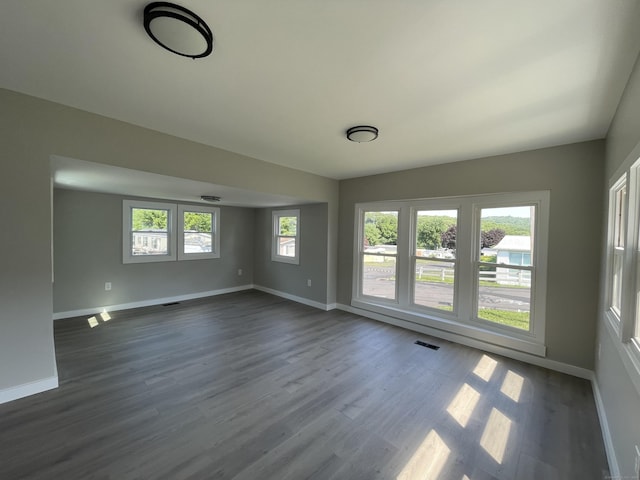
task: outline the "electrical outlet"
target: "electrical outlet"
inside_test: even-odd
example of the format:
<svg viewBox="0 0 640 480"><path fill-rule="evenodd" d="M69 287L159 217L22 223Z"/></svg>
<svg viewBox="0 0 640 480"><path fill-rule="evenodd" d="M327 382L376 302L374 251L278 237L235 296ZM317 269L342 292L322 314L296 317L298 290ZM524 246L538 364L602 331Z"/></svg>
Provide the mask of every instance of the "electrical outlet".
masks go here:
<svg viewBox="0 0 640 480"><path fill-rule="evenodd" d="M308 279L307 282L307 286L310 287L312 286L312 282L311 279Z"/></svg>
<svg viewBox="0 0 640 480"><path fill-rule="evenodd" d="M635 472L636 478L640 480L640 447L637 445L635 445L635 454L636 452L635 461Z"/></svg>
<svg viewBox="0 0 640 480"><path fill-rule="evenodd" d="M238 276L242 276L243 275L243 271L242 269L238 269Z"/></svg>
<svg viewBox="0 0 640 480"><path fill-rule="evenodd" d="M106 282L105 285L105 291L110 291L112 289L112 285L111 282Z"/></svg>

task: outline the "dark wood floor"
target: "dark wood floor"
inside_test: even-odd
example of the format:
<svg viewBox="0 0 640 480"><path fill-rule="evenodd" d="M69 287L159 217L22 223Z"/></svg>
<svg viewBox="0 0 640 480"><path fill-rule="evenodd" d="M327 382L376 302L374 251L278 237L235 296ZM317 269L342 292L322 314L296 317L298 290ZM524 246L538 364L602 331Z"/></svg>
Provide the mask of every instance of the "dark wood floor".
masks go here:
<svg viewBox="0 0 640 480"><path fill-rule="evenodd" d="M90 329L86 317L54 322L60 388L0 406L0 478L73 479L368 479L602 479L609 473L589 382L337 311L325 312L253 290L174 305L111 313L112 319ZM442 347L436 351L413 344L417 338Z"/></svg>

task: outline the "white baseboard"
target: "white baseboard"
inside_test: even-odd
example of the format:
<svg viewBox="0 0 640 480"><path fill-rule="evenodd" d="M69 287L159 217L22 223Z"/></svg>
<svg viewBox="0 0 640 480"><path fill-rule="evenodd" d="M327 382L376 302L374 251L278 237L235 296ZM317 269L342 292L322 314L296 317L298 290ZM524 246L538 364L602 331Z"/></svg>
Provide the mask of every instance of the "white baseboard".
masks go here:
<svg viewBox="0 0 640 480"><path fill-rule="evenodd" d="M162 298L158 298L134 302L120 304L99 306L77 310L61 312L57 312L53 314L53 320L68 318L86 315L93 315L97 312L108 311L116 311L149 306L159 305L167 303L183 301L213 296L247 290L254 288L252 284L240 286L208 291Z"/></svg>
<svg viewBox="0 0 640 480"><path fill-rule="evenodd" d="M312 300L302 297L297 296L258 285L253 285L253 288L257 290L277 296L300 303L313 307L326 311L331 310L336 308L336 304L325 304Z"/></svg>
<svg viewBox="0 0 640 480"><path fill-rule="evenodd" d="M592 376L591 381L594 398L599 419L607 458L609 466L611 478L622 478L616 456L612 438L607 419L603 401L600 392L595 373L593 373Z"/></svg>
<svg viewBox="0 0 640 480"><path fill-rule="evenodd" d="M0 404L6 403L15 400L49 390L54 389L58 387L58 376L56 375L51 377L31 382L0 390Z"/></svg>
<svg viewBox="0 0 640 480"><path fill-rule="evenodd" d="M425 334L489 352L494 353L545 368L589 380L591 380L593 371L587 369L544 358L527 353L521 352L485 342L458 334L421 325L415 323L389 316L364 310L347 305L338 303L337 308L341 310L356 314L364 317L398 326L403 328Z"/></svg>

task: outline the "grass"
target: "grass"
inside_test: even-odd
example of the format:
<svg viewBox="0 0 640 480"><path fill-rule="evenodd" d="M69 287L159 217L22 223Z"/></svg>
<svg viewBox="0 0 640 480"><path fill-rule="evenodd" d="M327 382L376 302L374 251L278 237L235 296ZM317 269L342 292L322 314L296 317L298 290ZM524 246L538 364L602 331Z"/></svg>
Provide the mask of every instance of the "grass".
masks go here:
<svg viewBox="0 0 640 480"><path fill-rule="evenodd" d="M501 324L510 326L524 330L529 330L529 312L508 311L504 310L485 308L481 308L478 313L479 318Z"/></svg>
<svg viewBox="0 0 640 480"><path fill-rule="evenodd" d="M529 330L529 312L521 312L487 308L481 308L479 312L479 318L501 324L524 330ZM454 309L450 306L441 306L437 308L444 310L451 311Z"/></svg>

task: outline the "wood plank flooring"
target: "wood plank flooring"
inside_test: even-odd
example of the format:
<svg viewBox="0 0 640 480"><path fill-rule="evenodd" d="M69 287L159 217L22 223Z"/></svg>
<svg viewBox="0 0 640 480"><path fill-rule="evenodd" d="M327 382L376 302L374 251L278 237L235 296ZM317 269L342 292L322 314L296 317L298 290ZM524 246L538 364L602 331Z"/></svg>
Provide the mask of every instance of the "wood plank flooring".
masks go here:
<svg viewBox="0 0 640 480"><path fill-rule="evenodd" d="M55 321L55 339L61 388L0 406L0 479L270 479L287 480L310 479L453 479L457 480L512 479L601 479L609 474L590 384L586 381L338 311L324 312L254 290L170 305L110 313L112 318L90 329L86 317ZM437 351L413 344L418 339L441 346Z"/></svg>

